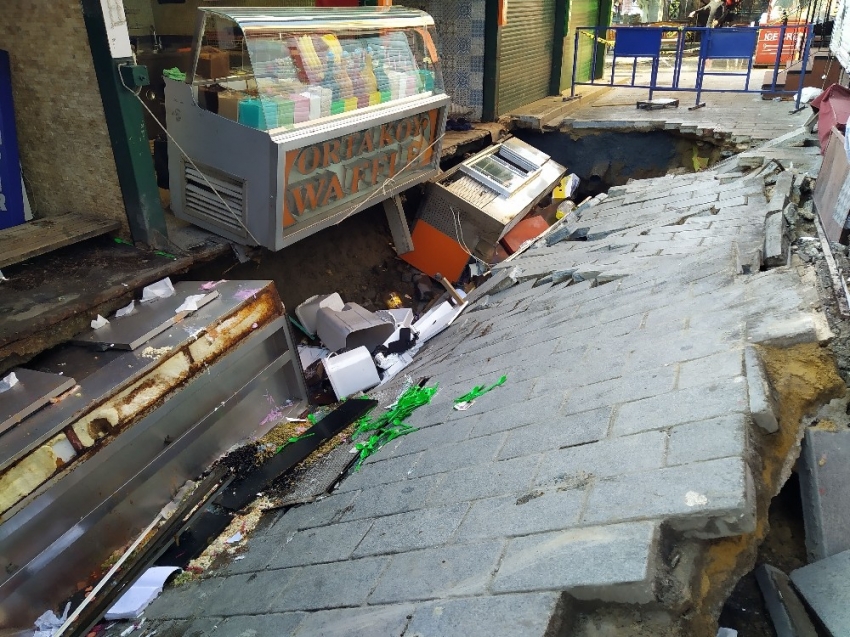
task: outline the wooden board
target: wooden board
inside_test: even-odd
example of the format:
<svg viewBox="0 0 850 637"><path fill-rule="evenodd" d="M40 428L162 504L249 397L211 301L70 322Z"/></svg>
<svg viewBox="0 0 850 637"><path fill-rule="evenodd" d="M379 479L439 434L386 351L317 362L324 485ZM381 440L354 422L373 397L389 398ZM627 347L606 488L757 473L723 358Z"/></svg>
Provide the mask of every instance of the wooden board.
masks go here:
<svg viewBox="0 0 850 637"><path fill-rule="evenodd" d="M67 213L57 216L33 221L0 231L0 268L27 260L31 258L81 241L117 230L120 226L119 222L107 219L100 219L75 213Z"/></svg>

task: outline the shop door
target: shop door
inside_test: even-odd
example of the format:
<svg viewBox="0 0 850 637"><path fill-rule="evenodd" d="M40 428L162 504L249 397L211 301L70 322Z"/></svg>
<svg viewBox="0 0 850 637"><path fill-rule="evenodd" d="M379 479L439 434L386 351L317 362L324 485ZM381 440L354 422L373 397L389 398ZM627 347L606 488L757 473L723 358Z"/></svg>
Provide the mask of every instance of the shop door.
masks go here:
<svg viewBox="0 0 850 637"><path fill-rule="evenodd" d="M497 114L500 115L547 96L549 91L552 60L555 13L555 0L508 0L507 24L501 28L499 72L497 91Z"/></svg>

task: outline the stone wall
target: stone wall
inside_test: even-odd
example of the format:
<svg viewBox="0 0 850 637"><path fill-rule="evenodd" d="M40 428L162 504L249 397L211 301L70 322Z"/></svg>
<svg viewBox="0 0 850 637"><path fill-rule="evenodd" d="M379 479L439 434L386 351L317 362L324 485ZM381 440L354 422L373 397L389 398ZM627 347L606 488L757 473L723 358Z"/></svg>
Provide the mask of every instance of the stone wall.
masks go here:
<svg viewBox="0 0 850 637"><path fill-rule="evenodd" d="M18 140L25 181L35 217L49 217L68 212L83 212L120 220L127 230L127 219L81 7L80 0L3 0L0 15L0 48L10 52Z"/></svg>

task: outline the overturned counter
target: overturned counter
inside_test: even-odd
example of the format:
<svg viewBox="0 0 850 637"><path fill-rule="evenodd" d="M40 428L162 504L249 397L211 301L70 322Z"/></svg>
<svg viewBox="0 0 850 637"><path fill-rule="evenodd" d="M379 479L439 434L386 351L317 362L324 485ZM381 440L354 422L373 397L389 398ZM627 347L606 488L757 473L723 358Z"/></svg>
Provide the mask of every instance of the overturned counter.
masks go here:
<svg viewBox="0 0 850 637"><path fill-rule="evenodd" d="M267 418L272 409L281 417L304 409L306 392L282 304L272 283L264 281L219 282L215 284L176 283L174 298L155 301L143 308L151 314L143 326L133 315L110 319L109 340L103 341L97 329L77 339L90 347L66 346L44 356L35 366L41 371L75 378L76 386L8 429L0 438L0 552L4 567L0 582L0 626L25 627L44 609L58 606L90 572L144 529L186 481L197 476L233 444L262 433L278 421Z"/></svg>

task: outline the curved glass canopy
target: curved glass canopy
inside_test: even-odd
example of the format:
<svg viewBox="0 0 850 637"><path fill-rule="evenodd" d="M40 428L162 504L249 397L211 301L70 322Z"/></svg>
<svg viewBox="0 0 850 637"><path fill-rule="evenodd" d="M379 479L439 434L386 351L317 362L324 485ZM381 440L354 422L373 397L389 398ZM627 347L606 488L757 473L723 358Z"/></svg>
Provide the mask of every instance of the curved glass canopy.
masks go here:
<svg viewBox="0 0 850 637"><path fill-rule="evenodd" d="M188 79L196 89L196 99L201 107L248 126L264 130L297 128L354 112L380 109L387 104L443 92L442 76L433 37L434 21L427 13L400 7L364 7L353 9L264 8L203 8L196 39L195 66Z"/></svg>

